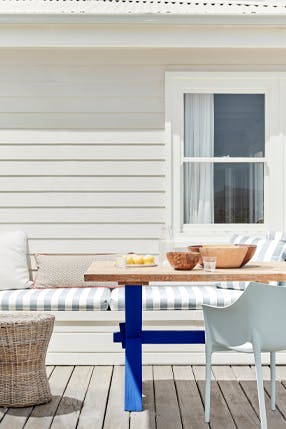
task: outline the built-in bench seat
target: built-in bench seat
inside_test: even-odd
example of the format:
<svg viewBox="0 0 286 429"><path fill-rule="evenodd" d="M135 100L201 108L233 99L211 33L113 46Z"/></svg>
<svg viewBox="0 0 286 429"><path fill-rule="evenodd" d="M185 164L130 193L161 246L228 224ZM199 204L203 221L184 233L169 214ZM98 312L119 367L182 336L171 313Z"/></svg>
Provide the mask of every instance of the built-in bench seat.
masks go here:
<svg viewBox="0 0 286 429"><path fill-rule="evenodd" d="M206 304L218 306L226 306L232 304L243 292L238 290L222 289L218 289L215 285L209 286L195 285L182 285L178 284L174 285L169 285L165 283L157 286L151 285L147 286L143 286L142 296L143 310L196 310L201 309L203 304ZM112 290L110 300L110 306L111 310L125 310L125 305L124 288L117 288Z"/></svg>
<svg viewBox="0 0 286 429"><path fill-rule="evenodd" d="M99 287L97 288L67 288L45 289L29 289L0 291L0 311L6 311L10 310L29 311L102 311L109 310L116 311L124 310L124 288L121 287L111 290L105 287ZM194 310L201 309L203 304L208 304L220 306L224 306L229 305L237 299L243 291L222 289L218 289L214 286L198 286L176 285L166 285L162 286L143 286L143 310Z"/></svg>
<svg viewBox="0 0 286 429"><path fill-rule="evenodd" d="M90 255L85 267L79 269L74 264L74 256L57 254L58 262L53 257L46 262L43 271L43 265L35 265L34 257L30 258L31 277L34 281L36 288L1 290L0 295L0 311L18 310L49 311L53 312L56 318L55 325L49 348L47 363L52 364L104 364L122 364L124 360L124 352L119 344L113 342L113 332L118 330L118 323L124 321L124 288L94 287L77 287L86 286L82 282L83 275L93 259L98 258L98 255ZM202 304L225 306L229 305L241 295L248 284L233 282L229 284L222 283L218 285L194 284L163 284L153 283L143 288L143 328L150 330L179 329L194 329L203 328ZM144 345L143 361L147 364L200 364L204 362L205 353L203 345L155 345ZM258 238L247 238L247 242L255 242L258 246L257 260L278 260L285 259L285 237L275 236L268 238L282 240L284 243L260 242ZM219 354L214 357L214 363L230 363L234 364L253 363L250 355L242 356L236 353L228 353L227 355ZM278 362L286 363L286 353L277 355ZM62 273L71 273L66 283L62 283ZM235 237L235 242L244 242L243 238ZM86 258L86 254L80 257L79 265ZM71 282L71 287L56 287L56 285L68 286ZM77 280L72 268L76 268ZM267 363L268 355L262 360Z"/></svg>

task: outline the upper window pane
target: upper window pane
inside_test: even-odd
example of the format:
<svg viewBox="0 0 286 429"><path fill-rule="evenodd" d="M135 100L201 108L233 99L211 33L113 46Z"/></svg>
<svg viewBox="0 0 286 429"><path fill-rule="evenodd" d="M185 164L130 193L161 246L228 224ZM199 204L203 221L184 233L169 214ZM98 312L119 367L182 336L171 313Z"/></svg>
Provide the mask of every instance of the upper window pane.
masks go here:
<svg viewBox="0 0 286 429"><path fill-rule="evenodd" d="M265 150L265 99L264 94L185 94L184 100L185 108L185 137L184 152L186 157L221 157L225 156L236 157L263 157Z"/></svg>

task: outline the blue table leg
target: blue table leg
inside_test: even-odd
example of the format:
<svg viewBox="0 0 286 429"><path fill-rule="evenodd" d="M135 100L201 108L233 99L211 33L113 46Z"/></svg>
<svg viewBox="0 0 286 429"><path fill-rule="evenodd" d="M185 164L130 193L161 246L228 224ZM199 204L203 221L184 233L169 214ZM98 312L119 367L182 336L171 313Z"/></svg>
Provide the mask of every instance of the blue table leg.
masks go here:
<svg viewBox="0 0 286 429"><path fill-rule="evenodd" d="M125 364L125 411L142 411L142 285L130 286L126 285L125 288Z"/></svg>

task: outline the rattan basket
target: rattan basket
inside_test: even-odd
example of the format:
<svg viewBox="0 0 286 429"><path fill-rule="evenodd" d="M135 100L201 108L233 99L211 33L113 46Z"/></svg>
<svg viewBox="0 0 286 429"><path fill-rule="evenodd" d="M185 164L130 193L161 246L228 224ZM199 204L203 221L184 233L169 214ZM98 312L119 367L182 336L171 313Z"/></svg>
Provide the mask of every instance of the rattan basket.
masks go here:
<svg viewBox="0 0 286 429"><path fill-rule="evenodd" d="M51 394L49 385L46 374L45 361L47 349L52 332L54 323L54 316L46 313L30 312L16 311L18 312L0 312L0 406L15 407L22 407L44 403L51 400Z"/></svg>

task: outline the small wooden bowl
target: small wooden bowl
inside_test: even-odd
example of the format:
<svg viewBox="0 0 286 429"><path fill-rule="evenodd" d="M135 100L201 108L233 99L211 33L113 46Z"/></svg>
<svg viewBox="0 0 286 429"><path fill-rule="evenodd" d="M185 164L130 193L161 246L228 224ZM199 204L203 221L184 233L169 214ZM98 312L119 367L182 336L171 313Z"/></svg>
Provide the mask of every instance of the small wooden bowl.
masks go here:
<svg viewBox="0 0 286 429"><path fill-rule="evenodd" d="M216 268L237 268L241 267L248 251L248 247L244 246L226 246L220 245L222 246L204 246L200 248L200 252L202 257L207 256L212 256L216 257Z"/></svg>
<svg viewBox="0 0 286 429"><path fill-rule="evenodd" d="M168 252L166 255L168 260L172 267L176 270L191 270L198 264L200 257L200 253L196 252Z"/></svg>

